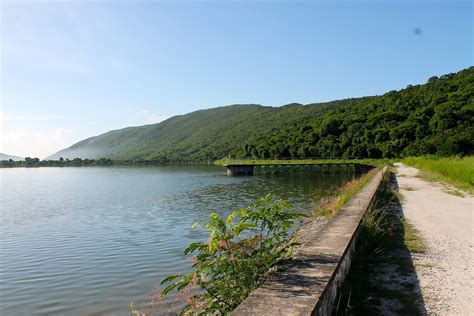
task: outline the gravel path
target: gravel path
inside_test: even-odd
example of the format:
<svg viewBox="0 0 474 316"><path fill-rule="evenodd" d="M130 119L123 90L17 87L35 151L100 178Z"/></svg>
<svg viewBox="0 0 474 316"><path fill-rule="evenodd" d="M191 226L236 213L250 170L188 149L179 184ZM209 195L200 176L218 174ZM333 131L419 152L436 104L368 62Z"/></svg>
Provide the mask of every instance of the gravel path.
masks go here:
<svg viewBox="0 0 474 316"><path fill-rule="evenodd" d="M474 198L466 194L462 197L447 193L450 189L443 185L425 181L419 178L417 169L408 167L402 164L396 164L399 190L403 197L402 204L405 218L419 230L428 247L426 254L413 255L416 270L428 314L435 315L474 315L474 222Z"/></svg>

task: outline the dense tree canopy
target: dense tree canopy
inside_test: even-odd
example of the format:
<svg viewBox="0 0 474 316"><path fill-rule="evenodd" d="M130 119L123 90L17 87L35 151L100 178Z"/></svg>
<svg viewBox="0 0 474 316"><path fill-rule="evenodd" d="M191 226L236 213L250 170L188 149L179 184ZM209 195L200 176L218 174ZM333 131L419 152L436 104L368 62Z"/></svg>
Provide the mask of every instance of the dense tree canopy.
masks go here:
<svg viewBox="0 0 474 316"><path fill-rule="evenodd" d="M392 91L380 96L362 99L350 106L342 106L327 112L302 124L292 126L250 139L243 147L243 155L261 158L288 157L341 157L356 156L373 158L411 156L434 154L444 156L474 154L474 66L458 73L445 75L439 78L432 76L425 85L410 86L400 91Z"/></svg>

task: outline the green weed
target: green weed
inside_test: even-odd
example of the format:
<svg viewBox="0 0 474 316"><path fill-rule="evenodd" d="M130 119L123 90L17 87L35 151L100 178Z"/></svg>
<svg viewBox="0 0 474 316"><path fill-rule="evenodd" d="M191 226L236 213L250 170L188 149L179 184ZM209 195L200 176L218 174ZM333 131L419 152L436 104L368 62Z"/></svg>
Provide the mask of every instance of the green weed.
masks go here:
<svg viewBox="0 0 474 316"><path fill-rule="evenodd" d="M210 214L210 220L196 223L209 231L209 238L207 242L194 242L183 252L187 255L192 254L193 269L188 273L181 275L172 275L163 280L162 284L169 284L162 292L163 296L175 291L180 292L179 296L186 299L187 303L182 312L196 314L223 315L233 310L254 290L259 287L270 273L277 269L279 263L291 257L295 246L297 246L296 235L290 233L294 223L300 221L305 215L292 211L288 202L278 199L271 195L268 195L247 208L233 212L225 220L214 213Z"/></svg>

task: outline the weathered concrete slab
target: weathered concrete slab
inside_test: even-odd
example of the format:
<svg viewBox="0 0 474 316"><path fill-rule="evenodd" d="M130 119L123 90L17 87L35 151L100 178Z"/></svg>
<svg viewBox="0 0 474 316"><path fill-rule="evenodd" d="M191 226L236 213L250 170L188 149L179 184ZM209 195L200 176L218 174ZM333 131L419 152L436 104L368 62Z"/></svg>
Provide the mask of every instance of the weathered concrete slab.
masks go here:
<svg viewBox="0 0 474 316"><path fill-rule="evenodd" d="M227 176L247 175L253 175L255 165L251 164L235 164L231 165L223 165L227 170Z"/></svg>
<svg viewBox="0 0 474 316"><path fill-rule="evenodd" d="M318 232L302 245L297 257L290 264L274 274L259 288L250 295L231 315L237 316L260 315L331 315L331 306L336 296L337 287L342 283L350 267L351 256L355 246L355 241L361 220L371 203L382 178L382 171L379 171L368 184L347 203L339 213Z"/></svg>

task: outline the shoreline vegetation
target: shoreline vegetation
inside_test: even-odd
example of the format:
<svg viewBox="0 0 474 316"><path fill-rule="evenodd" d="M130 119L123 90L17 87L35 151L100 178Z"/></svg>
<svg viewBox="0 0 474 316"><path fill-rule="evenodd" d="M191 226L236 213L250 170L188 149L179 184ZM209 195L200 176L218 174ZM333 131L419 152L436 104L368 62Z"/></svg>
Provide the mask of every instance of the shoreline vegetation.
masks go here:
<svg viewBox="0 0 474 316"><path fill-rule="evenodd" d="M182 165L195 164L195 165L212 164L209 162L206 163L202 162L195 162L191 161L187 162L179 161L181 162L167 162L148 160L115 160L107 158L95 159L86 159L76 158L72 159L46 160L41 160L38 158L34 158L26 157L25 160L18 161L10 160L4 160L0 161L0 168L30 167L70 167L93 166L106 166L121 165L125 166L130 165L136 166L159 165Z"/></svg>
<svg viewBox="0 0 474 316"><path fill-rule="evenodd" d="M355 178L348 182L340 188L333 193L326 197L323 197L318 203L313 213L314 216L319 217L323 217L327 219L331 218L354 196L380 171L380 167L377 167L364 174L360 177L356 179Z"/></svg>
<svg viewBox="0 0 474 316"><path fill-rule="evenodd" d="M15 161L11 159L5 160L0 161L0 168L25 167L57 167L80 166L96 166L100 165L103 166L117 164L119 163L110 159L104 158L96 160L92 159L86 159L76 158L71 160L67 159L51 160L41 160L38 158L33 158L27 157L23 160Z"/></svg>

